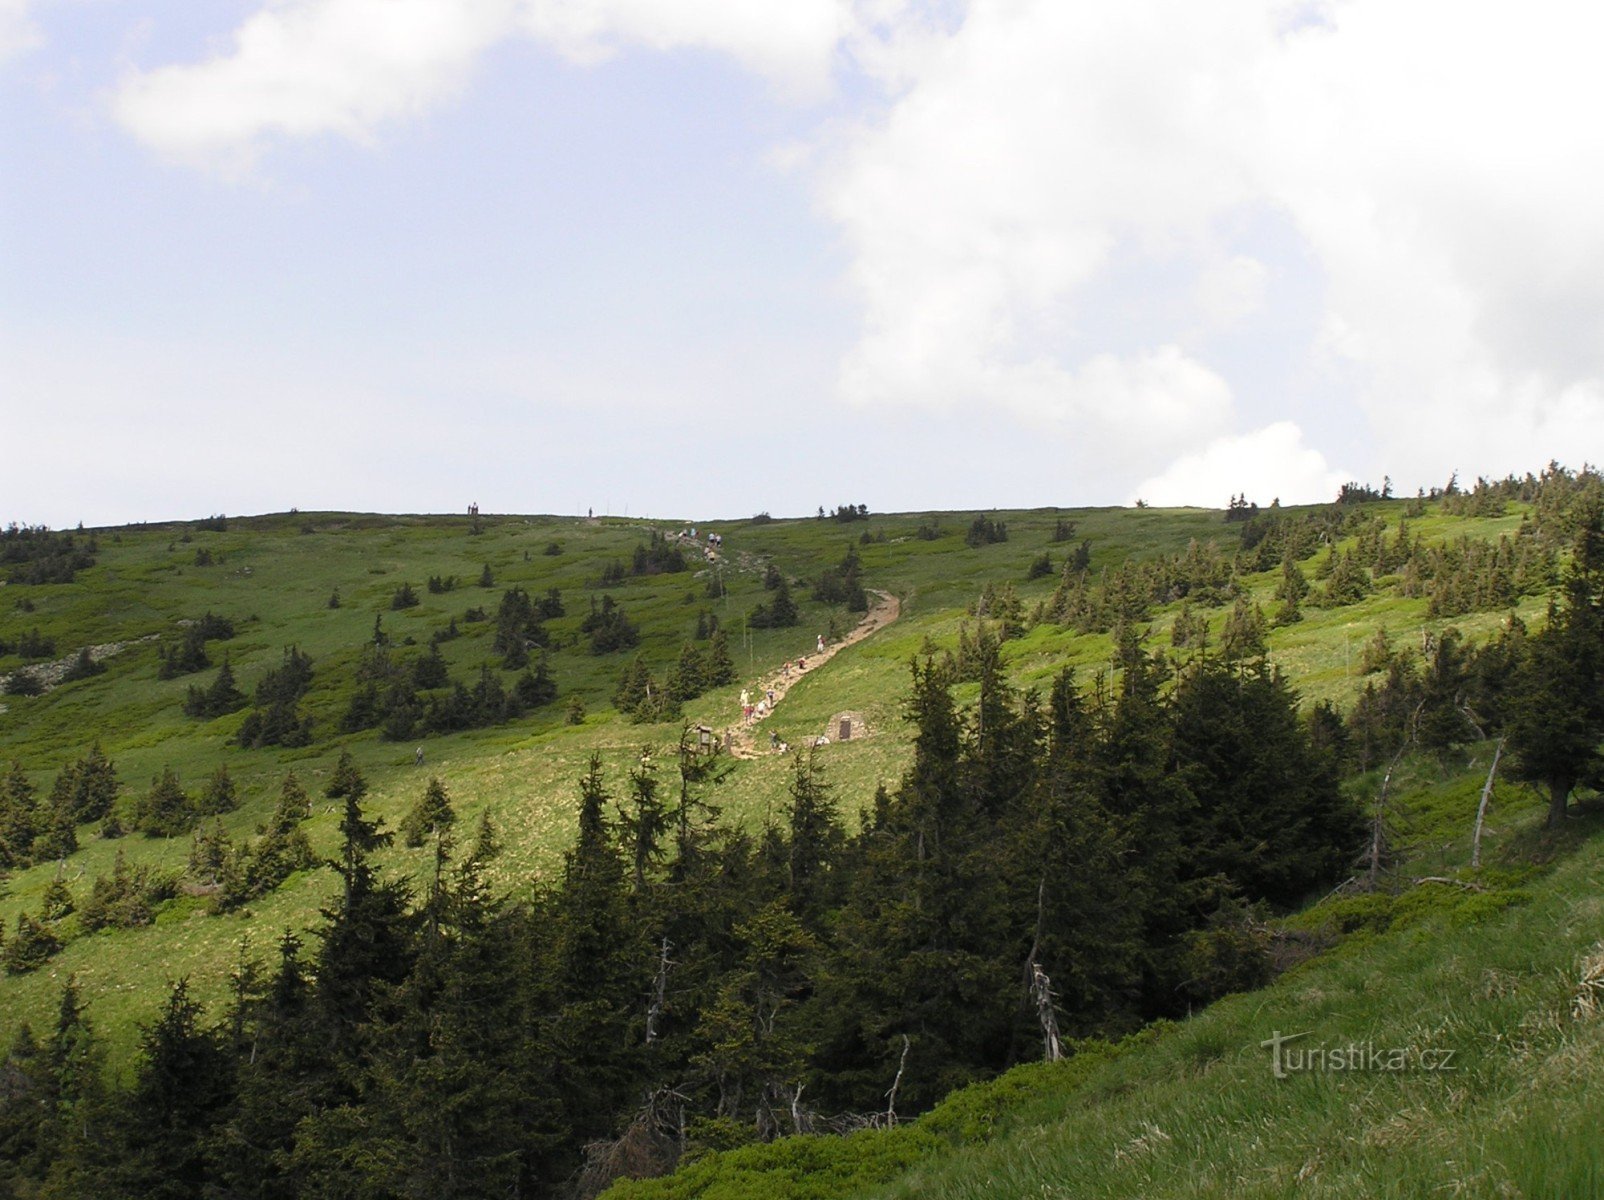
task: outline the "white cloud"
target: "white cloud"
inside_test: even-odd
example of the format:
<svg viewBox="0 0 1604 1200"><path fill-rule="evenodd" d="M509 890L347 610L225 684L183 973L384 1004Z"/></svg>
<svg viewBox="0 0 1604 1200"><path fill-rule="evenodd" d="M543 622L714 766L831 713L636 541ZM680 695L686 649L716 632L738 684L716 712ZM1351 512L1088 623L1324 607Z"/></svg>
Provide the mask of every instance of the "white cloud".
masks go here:
<svg viewBox="0 0 1604 1200"><path fill-rule="evenodd" d="M728 54L745 68L772 81L799 98L816 98L828 90L839 44L854 26L850 0L790 0L786 3L766 4L723 0L525 0L523 23L528 32L577 61L592 61L612 53L618 43L634 43L656 50L704 48Z"/></svg>
<svg viewBox="0 0 1604 1200"><path fill-rule="evenodd" d="M137 137L166 156L233 172L251 165L267 138L332 135L358 141L369 139L384 123L423 112L460 89L479 55L493 44L513 36L532 36L580 62L593 62L632 42L656 50L702 48L726 54L797 96L817 96L827 89L838 45L852 27L851 0L799 0L781 5L752 4L743 0L270 0L235 32L227 48L205 61L131 72L111 99L114 117Z"/></svg>
<svg viewBox="0 0 1604 1200"><path fill-rule="evenodd" d="M1128 498L1161 507L1192 506L1223 508L1232 495L1240 493L1262 506L1277 498L1286 504L1322 502L1334 498L1342 484L1352 477L1329 466L1321 453L1303 445L1303 433L1295 423L1282 421L1246 434L1217 438L1199 452L1182 456L1160 474L1143 482Z"/></svg>
<svg viewBox="0 0 1604 1200"><path fill-rule="evenodd" d="M845 57L881 87L884 104L849 124L824 124L810 147L785 156L813 178L820 212L839 229L862 328L839 373L841 394L862 404L975 408L1065 430L1089 453L1141 476L1188 445L1208 444L1184 462L1234 468L1233 447L1286 445L1281 423L1231 438L1254 404L1207 343L1224 330L1243 342L1275 316L1274 287L1297 274L1321 309L1306 331L1274 326L1303 376L1351 379L1366 472L1411 479L1604 456L1604 127L1595 49L1604 39L1604 9L1546 0L1512 8L1431 0L1219 0L1212 4L972 0L967 5L847 0L269 0L214 58L130 74L114 97L117 119L163 153L213 165L247 162L269 138L328 135L361 140L452 95L490 43L530 36L581 62L633 46L718 52L799 97L819 96ZM1262 244L1267 213L1295 234L1296 248ZM1298 441L1299 478L1324 479L1322 462ZM1146 294L1151 276L1164 276L1173 303ZM0 0L0 24L25 12L18 0Z"/></svg>
<svg viewBox="0 0 1604 1200"><path fill-rule="evenodd" d="M1351 0L1319 5L1263 0L1187 6L1140 0L1114 5L1071 5L1052 0L975 0L955 31L889 39L873 62L895 93L890 109L834 142L819 201L846 236L865 329L843 372L843 388L855 398L950 404L954 387L970 388L974 400L1014 406L1031 381L1077 375L1100 347L1080 337L1087 319L1161 270L1191 276L1189 312L1157 296L1129 307L1142 342L1184 341L1195 356L1210 331L1251 329L1274 278L1318 273L1324 316L1295 355L1306 378L1319 373L1322 356L1353 378L1373 471L1430 478L1475 461L1510 470L1557 455L1575 460L1604 454L1599 404L1604 365L1604 128L1595 118L1604 85L1593 58L1604 31L1604 11L1548 0L1513 10L1421 0ZM1304 243L1280 262L1238 250L1268 212L1287 222ZM1105 432L1111 449L1147 436L1134 413Z"/></svg>
<svg viewBox="0 0 1604 1200"><path fill-rule="evenodd" d="M850 278L863 308L864 334L842 368L842 392L854 401L949 405L966 402L1072 420L1097 451L1133 461L1219 432L1231 409L1230 389L1216 373L1171 345L1149 355L1072 349L1085 307L1123 246L1207 242L1211 217L1249 198L1248 179L1231 147L1251 85L1228 68L1241 41L1272 36L1251 26L1251 5L1238 1L1220 6L1072 5L1046 0L974 3L955 33L894 33L872 63L902 95L883 117L861 124L827 150L820 188L820 205L839 225L854 256ZM1213 253L1228 265L1205 299L1214 322L1244 314L1254 302L1251 260ZM1174 328L1134 340L1165 343L1183 333Z"/></svg>
<svg viewBox="0 0 1604 1200"><path fill-rule="evenodd" d="M20 55L40 44L41 35L29 16L30 0L0 0L0 64Z"/></svg>
<svg viewBox="0 0 1604 1200"><path fill-rule="evenodd" d="M161 152L183 160L234 169L249 164L266 135L308 136L326 134L364 140L385 120L420 112L453 92L463 82L478 53L513 28L514 0L289 0L260 9L235 33L230 50L198 64L168 66L126 77L113 99L114 116L138 137Z"/></svg>

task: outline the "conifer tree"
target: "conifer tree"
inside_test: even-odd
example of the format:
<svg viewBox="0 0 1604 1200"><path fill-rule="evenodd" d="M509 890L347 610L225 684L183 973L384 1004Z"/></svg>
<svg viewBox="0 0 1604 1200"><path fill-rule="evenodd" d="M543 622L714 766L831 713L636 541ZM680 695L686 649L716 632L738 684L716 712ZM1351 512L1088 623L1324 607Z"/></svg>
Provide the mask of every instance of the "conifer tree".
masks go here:
<svg viewBox="0 0 1604 1200"><path fill-rule="evenodd" d="M1099 753L1097 728L1068 667L1054 679L1048 702L1044 761L1020 853L1036 866L1035 921L1019 982L1027 987L1038 965L1052 983L1067 1030L1083 1036L1099 1031L1127 1011L1138 990L1141 958L1141 916L1132 899L1125 859L1130 851L1123 832L1103 802L1094 765Z"/></svg>
<svg viewBox="0 0 1604 1200"><path fill-rule="evenodd" d="M493 899L482 872L496 848L487 816L472 853L456 868L449 867L449 837L437 838L434 876L424 903L416 965L395 995L394 1013L379 1036L374 1095L365 1108L376 1116L376 1140L385 1148L377 1176L395 1195L451 1198L517 1194L522 1166L523 1122L530 1106L518 1073L521 1015L518 989L510 984L519 971L517 941L500 902Z"/></svg>
<svg viewBox="0 0 1604 1200"><path fill-rule="evenodd" d="M7 774L0 782L0 871L12 870L31 864L33 843L40 830L35 790L18 762L13 761Z"/></svg>
<svg viewBox="0 0 1604 1200"><path fill-rule="evenodd" d="M334 799L354 796L359 800L366 794L367 785L349 750L343 748L324 793L326 797Z"/></svg>
<svg viewBox="0 0 1604 1200"><path fill-rule="evenodd" d="M729 647L727 634L720 628L711 633L705 660L704 677L709 687L720 687L734 683L738 675Z"/></svg>
<svg viewBox="0 0 1604 1200"><path fill-rule="evenodd" d="M1220 653L1223 660L1230 661L1259 657L1266 653L1265 624L1262 612L1250 596L1242 595L1237 601L1228 615L1222 632Z"/></svg>
<svg viewBox="0 0 1604 1200"><path fill-rule="evenodd" d="M792 910L808 929L817 931L824 914L836 901L839 881L834 877L844 845L844 837L831 787L822 779L822 769L812 759L799 753L794 760L792 781L789 788L786 882Z"/></svg>
<svg viewBox="0 0 1604 1200"><path fill-rule="evenodd" d="M42 1116L38 1136L38 1174L49 1177L45 1195L73 1196L94 1194L94 1185L89 1176L107 1138L110 1115L105 1079L103 1049L95 1036L74 976L69 975L62 987L55 1027L45 1049L46 1069L39 1107Z"/></svg>
<svg viewBox="0 0 1604 1200"><path fill-rule="evenodd" d="M220 882L234 854L232 843L220 821L213 820L211 827L197 830L192 846L187 867L189 875L202 886L214 886Z"/></svg>
<svg viewBox="0 0 1604 1200"><path fill-rule="evenodd" d="M135 822L138 829L150 837L170 837L187 831L193 824L196 814L196 802L181 786L177 776L170 766L164 766L161 775L153 779L150 789L137 805Z"/></svg>
<svg viewBox="0 0 1604 1200"><path fill-rule="evenodd" d="M614 706L622 713L633 714L647 698L652 684L651 673L643 654L637 654L621 675L613 697Z"/></svg>
<svg viewBox="0 0 1604 1200"><path fill-rule="evenodd" d="M660 786L648 747L642 751L639 762L629 777L628 801L618 812L618 822L630 868L632 890L638 896L645 892L649 875L661 861L664 853L663 838L669 827L669 814L666 806L659 796Z"/></svg>
<svg viewBox="0 0 1604 1200"><path fill-rule="evenodd" d="M443 783L436 777L431 777L423 795L404 816L399 827L406 845L411 848L421 847L429 835L448 831L455 822L455 814Z"/></svg>
<svg viewBox="0 0 1604 1200"><path fill-rule="evenodd" d="M259 838L248 850L240 880L241 892L237 897L229 893L229 902L239 902L269 893L293 872L311 867L316 862L309 841L300 825L309 812L308 798L295 773L290 771L283 781L275 809Z"/></svg>
<svg viewBox="0 0 1604 1200"><path fill-rule="evenodd" d="M578 834L574 848L565 854L562 884L548 916L552 924L547 984L554 1007L542 1030L540 1040L551 1061L551 1082L562 1103L563 1119L577 1136L590 1139L609 1132L612 1118L629 1095L634 1076L634 1055L627 1032L644 989L647 953L629 924L625 885L626 868L607 815L610 799L602 776L599 755L592 756L581 782Z"/></svg>
<svg viewBox="0 0 1604 1200"><path fill-rule="evenodd" d="M61 949L61 942L45 923L23 912L18 914L14 933L5 943L0 955L0 961L8 975L22 975L36 970Z"/></svg>
<svg viewBox="0 0 1604 1200"><path fill-rule="evenodd" d="M751 1119L760 1138L771 1139L791 1123L792 1102L798 1098L809 1047L793 1019L799 1000L811 984L808 967L820 946L781 901L768 904L733 931L742 948L739 967L725 975L713 1001L704 1012L695 1038L702 1047L691 1062L709 1077L717 1092L716 1115L729 1120Z"/></svg>
<svg viewBox="0 0 1604 1200"><path fill-rule="evenodd" d="M706 676L707 670L703 653L692 641L683 645L677 664L670 672L664 686L669 697L676 702L688 701L701 695L708 687Z"/></svg>
<svg viewBox="0 0 1604 1200"><path fill-rule="evenodd" d="M34 861L43 861L53 858L64 858L77 851L79 845L76 833L76 817L77 807L75 792L78 777L76 765L69 765L58 773L36 826L37 830L32 849Z"/></svg>
<svg viewBox="0 0 1604 1200"><path fill-rule="evenodd" d="M65 683L93 677L106 672L107 668L105 664L94 659L89 646L81 647L78 654L62 676L61 682Z"/></svg>
<svg viewBox="0 0 1604 1200"><path fill-rule="evenodd" d="M411 919L408 913L406 888L401 883L381 880L371 857L393 839L380 820L364 817L357 797L346 795L340 824L341 844L338 857L327 862L341 878L341 891L322 913L325 923L316 933L322 942L316 963L313 1020L331 1068L339 1073L341 1090L353 1092L367 1063L367 1029L377 992L404 980L411 961Z"/></svg>
<svg viewBox="0 0 1604 1200"><path fill-rule="evenodd" d="M187 981L181 979L173 988L159 1017L144 1033L132 1088L116 1102L111 1133L114 1150L101 1176L110 1194L181 1198L203 1198L207 1180L206 1147L211 1129L226 1117L235 1086L230 1061L215 1031L201 1027L202 1007L190 997Z"/></svg>
<svg viewBox="0 0 1604 1200"><path fill-rule="evenodd" d="M1516 777L1540 784L1549 791L1548 827L1556 828L1564 822L1570 792L1600 763L1599 744L1604 738L1604 521L1595 507L1582 517L1562 603L1550 602L1546 628L1526 639L1525 650L1516 672L1510 705L1508 733Z"/></svg>
<svg viewBox="0 0 1604 1200"><path fill-rule="evenodd" d="M446 686L449 682L449 668L436 643L412 664L412 684L419 689L426 690Z"/></svg>
<svg viewBox="0 0 1604 1200"><path fill-rule="evenodd" d="M518 680L513 689L513 696L517 704L524 709L538 708L550 703L558 697L558 687L552 676L548 654L543 651L536 659L532 671L526 671Z"/></svg>
<svg viewBox="0 0 1604 1200"><path fill-rule="evenodd" d="M212 775L194 807L198 816L218 816L235 810L239 803L236 787L226 765L222 763Z"/></svg>
<svg viewBox="0 0 1604 1200"><path fill-rule="evenodd" d="M227 1124L216 1131L211 1144L214 1182L220 1193L260 1200L300 1200L306 1182L289 1167L296 1126L334 1098L333 1080L312 1019L312 986L300 957L301 940L288 930L279 939L279 964L260 1000L247 1008L243 1032L244 1048L237 1058L237 1105Z"/></svg>

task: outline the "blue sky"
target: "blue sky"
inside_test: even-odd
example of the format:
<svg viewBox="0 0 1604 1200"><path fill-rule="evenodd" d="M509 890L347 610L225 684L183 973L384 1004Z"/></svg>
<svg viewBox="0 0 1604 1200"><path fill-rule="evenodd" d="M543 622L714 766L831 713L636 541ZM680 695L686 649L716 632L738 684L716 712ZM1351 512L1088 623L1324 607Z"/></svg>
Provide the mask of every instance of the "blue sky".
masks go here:
<svg viewBox="0 0 1604 1200"><path fill-rule="evenodd" d="M0 520L88 524L287 509L609 511L676 517L798 514L852 500L880 510L1149 502L1223 505L1230 494L1320 500L1345 478L1422 483L1600 459L1604 430L1604 216L1599 213L1598 17L1556 0L1509 13L1413 0L1222 0L1221 4L838 0L280 0L200 5L134 0L0 0L0 439L27 447L0 464Z"/></svg>

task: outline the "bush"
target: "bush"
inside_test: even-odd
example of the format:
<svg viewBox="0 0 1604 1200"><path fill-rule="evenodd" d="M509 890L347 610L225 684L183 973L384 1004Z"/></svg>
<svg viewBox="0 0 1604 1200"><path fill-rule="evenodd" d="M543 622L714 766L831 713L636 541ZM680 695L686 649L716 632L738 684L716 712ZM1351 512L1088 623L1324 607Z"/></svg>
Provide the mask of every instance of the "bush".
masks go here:
<svg viewBox="0 0 1604 1200"><path fill-rule="evenodd" d="M105 664L94 660L89 646L81 647L78 654L62 676L62 683L73 682L105 673L107 669Z"/></svg>
<svg viewBox="0 0 1604 1200"><path fill-rule="evenodd" d="M35 673L25 668L13 672L6 678L5 694L18 697L35 696L42 694L45 686Z"/></svg>

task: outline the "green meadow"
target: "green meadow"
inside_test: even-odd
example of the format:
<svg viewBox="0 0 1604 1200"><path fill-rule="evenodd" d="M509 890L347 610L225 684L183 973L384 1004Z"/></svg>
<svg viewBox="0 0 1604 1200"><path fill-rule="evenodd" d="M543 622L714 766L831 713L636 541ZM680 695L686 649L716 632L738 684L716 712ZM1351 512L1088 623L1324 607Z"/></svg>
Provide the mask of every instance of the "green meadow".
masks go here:
<svg viewBox="0 0 1604 1200"><path fill-rule="evenodd" d="M43 799L58 771L97 741L118 768L125 803L168 767L194 792L223 764L240 790L241 806L221 820L237 844L268 817L285 775L293 770L316 802L306 829L319 853L333 852L337 817L322 793L339 752L349 751L372 787L366 803L392 826L437 775L467 824L489 810L506 846L492 873L504 892L523 893L552 878L573 838L578 776L594 753L616 783L644 751L668 759L683 723L632 724L610 700L631 651L592 655L578 626L591 604L610 594L641 630L640 650L656 672L668 671L701 619L718 618L741 678L685 704L682 722L721 731L737 723L739 690L854 625L860 615L810 600L810 582L854 548L867 586L899 597L901 619L802 677L759 732L757 758L731 761L712 798L728 816L757 827L780 809L791 774L790 757L767 752L770 729L794 749L834 731L833 716L852 712L868 735L818 748L814 757L850 818L909 762L910 732L901 714L913 658L953 648L983 587L1012 585L1026 613L1053 594L1065 556L1086 541L1092 579L1125 561L1182 553L1193 541L1233 552L1241 532L1216 510L1042 509L985 514L1006 525L1007 540L974 547L965 543L973 512L872 515L866 520L744 520L698 526L725 539L716 564L692 552L687 571L601 581L612 563L627 569L637 546L690 522L616 518L404 516L303 513L155 525L96 530L97 562L69 584L0 586L0 640L37 628L65 659L82 647L120 644L103 674L31 696L0 696L0 764L19 763ZM303 871L238 914L211 915L204 895L182 895L161 905L151 926L72 937L74 916L63 920L65 949L35 973L0 978L0 1038L24 1021L46 1025L65 976L76 975L97 1027L124 1061L162 994L182 976L206 1002L217 1002L241 956L264 956L281 930L315 928L334 875ZM484 664L497 665L489 624L465 620L470 607L494 612L503 590L516 585L535 597L557 588L567 614L547 622L558 700L506 725L398 742L338 729L377 618L400 659L420 653L454 619L462 636L440 644L454 677L471 684ZM1301 623L1269 631L1269 653L1306 699L1349 704L1363 683L1354 670L1360 648L1381 627L1403 648L1450 624L1479 640L1508 618L1502 611L1429 621L1426 600L1402 598L1383 585L1362 602L1331 609L1305 608ZM310 746L243 750L234 741L245 712L203 722L182 712L188 686L209 684L225 654L247 694L292 644L313 658L313 684L302 705L315 722ZM0 918L8 932L58 875L79 894L122 853L128 862L181 872L190 854L190 837L105 839L84 825L75 855L15 872L0 885ZM1089 688L1111 669L1112 639L1041 623L1003 646L1014 684L1042 688L1067 664ZM234 621L236 637L207 645L214 666L197 674L160 680L158 648L208 611ZM1409 527L1433 542L1514 532L1524 509L1515 503L1500 518L1456 518L1431 507ZM762 578L771 564L788 579L801 616L792 629L749 629L745 615L769 597ZM1157 605L1145 626L1151 648L1167 651L1177 604ZM391 873L418 877L429 851L394 848L381 860ZM1237 581L1268 610L1280 573L1272 570ZM1365 506L1394 527L1405 505L1395 500ZM392 611L391 598L404 583L419 597L415 607ZM1545 598L1528 595L1519 606L1527 620L1540 618ZM1229 606L1198 610L1218 633ZM429 577L456 578L451 591L429 592ZM568 723L570 697L584 705L583 722ZM25 665L14 655L0 658L0 675ZM1062 521L1075 525L1069 541L1052 540ZM1027 579L1043 552L1052 570Z"/></svg>

